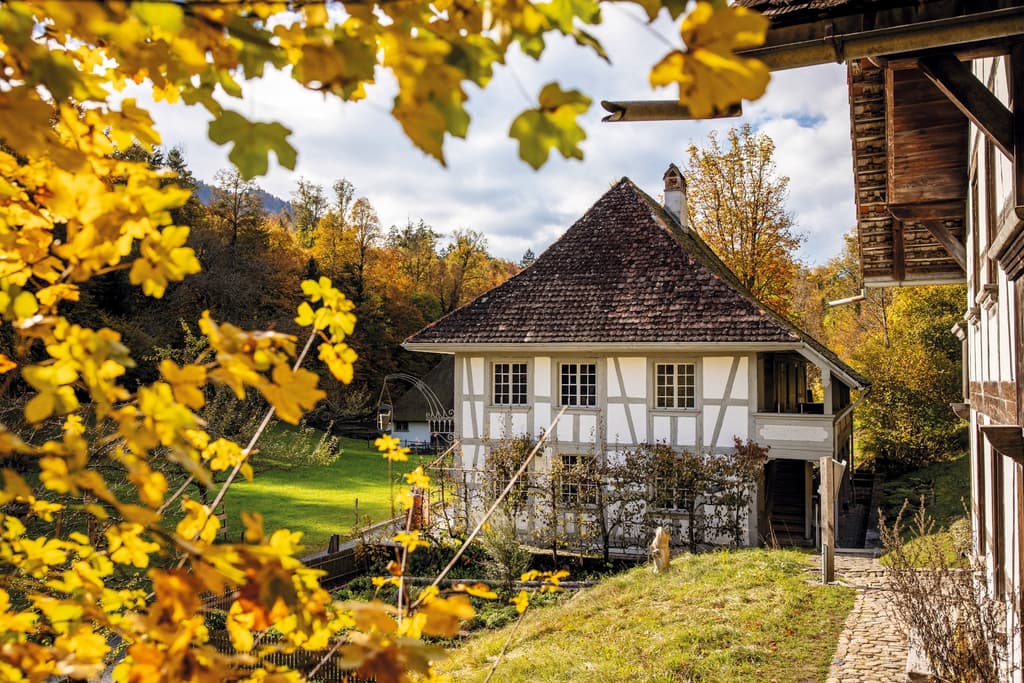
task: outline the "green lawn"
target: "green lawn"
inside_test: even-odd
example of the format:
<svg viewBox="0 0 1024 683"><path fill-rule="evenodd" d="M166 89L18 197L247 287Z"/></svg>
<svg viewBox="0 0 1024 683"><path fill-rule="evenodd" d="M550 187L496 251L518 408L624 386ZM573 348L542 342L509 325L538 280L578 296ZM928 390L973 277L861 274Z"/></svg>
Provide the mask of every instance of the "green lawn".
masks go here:
<svg viewBox="0 0 1024 683"><path fill-rule="evenodd" d="M620 681L762 681L797 682L824 680L845 618L853 604L854 591L848 587L818 585L806 570L818 561L814 557L794 551L747 550L678 557L667 574L655 575L645 566L608 579L557 604L529 611L493 679L505 682ZM441 669L459 681L482 681L512 627L473 637L454 650Z"/></svg>
<svg viewBox="0 0 1024 683"><path fill-rule="evenodd" d="M390 488L388 481L388 463L372 445L365 441L343 438L338 441L343 455L330 465L307 465L290 468L275 467L258 473L252 482L241 480L233 484L226 498L230 539L236 540L243 529L240 518L241 511L262 513L267 531L282 528L303 532L303 542L308 551L325 547L331 534L350 535L356 523L355 503L358 498L360 523L381 521L391 517ZM305 435L286 429L278 429L268 434L265 442L260 442L260 457L274 461L274 449L284 440L305 438L310 449L319 440L320 433ZM408 462L394 464L394 475L399 483L394 491L403 483L402 474L430 461L429 456L411 456Z"/></svg>

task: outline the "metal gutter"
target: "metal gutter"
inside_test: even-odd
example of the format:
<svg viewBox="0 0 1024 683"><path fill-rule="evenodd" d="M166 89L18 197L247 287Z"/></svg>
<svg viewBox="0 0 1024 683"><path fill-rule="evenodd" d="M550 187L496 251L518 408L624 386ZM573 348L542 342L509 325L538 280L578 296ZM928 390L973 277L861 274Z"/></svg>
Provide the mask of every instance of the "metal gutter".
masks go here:
<svg viewBox="0 0 1024 683"><path fill-rule="evenodd" d="M452 354L457 353L498 353L510 356L535 356L541 353L596 353L603 352L625 355L632 353L691 353L702 352L710 354L729 352L797 351L807 346L801 339L792 342L561 342L529 342L525 341L468 343L464 342L404 342L401 346L408 351Z"/></svg>
<svg viewBox="0 0 1024 683"><path fill-rule="evenodd" d="M892 55L968 44L995 39L1007 38L1024 34L1024 7L1012 7L962 16L902 24L891 27L851 33L832 33L833 25L830 21L818 22L821 38L755 48L739 52L742 56L760 59L773 71L834 62L839 63L856 59Z"/></svg>

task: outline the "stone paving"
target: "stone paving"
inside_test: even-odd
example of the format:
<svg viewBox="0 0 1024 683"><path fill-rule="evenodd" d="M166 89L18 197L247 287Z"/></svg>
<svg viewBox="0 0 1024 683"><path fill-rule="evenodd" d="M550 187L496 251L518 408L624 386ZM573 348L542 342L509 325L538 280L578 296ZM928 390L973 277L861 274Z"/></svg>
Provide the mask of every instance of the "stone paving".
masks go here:
<svg viewBox="0 0 1024 683"><path fill-rule="evenodd" d="M908 681L905 671L908 648L906 637L901 634L888 611L889 593L884 569L876 558L848 555L836 555L837 580L858 590L854 606L845 623L831 665L826 683L889 683Z"/></svg>

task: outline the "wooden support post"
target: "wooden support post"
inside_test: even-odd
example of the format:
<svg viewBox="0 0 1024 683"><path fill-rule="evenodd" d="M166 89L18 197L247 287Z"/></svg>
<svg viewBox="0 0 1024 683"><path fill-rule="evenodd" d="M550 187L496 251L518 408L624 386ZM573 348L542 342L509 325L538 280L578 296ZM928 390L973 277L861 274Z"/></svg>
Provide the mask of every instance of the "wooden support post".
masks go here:
<svg viewBox="0 0 1024 683"><path fill-rule="evenodd" d="M1011 90L1013 113L1012 121L1013 163L1014 205L1018 219L1024 219L1024 72L1024 42L1017 42L1012 46L1010 64L1012 77Z"/></svg>
<svg viewBox="0 0 1024 683"><path fill-rule="evenodd" d="M835 579L835 517L834 476L833 459L830 455L820 458L820 486L822 542L822 580L824 584L832 583Z"/></svg>
<svg viewBox="0 0 1024 683"><path fill-rule="evenodd" d="M892 274L894 280L902 282L905 278L905 248L903 228L903 223L900 219L893 218L892 225L893 253L892 256L893 261Z"/></svg>

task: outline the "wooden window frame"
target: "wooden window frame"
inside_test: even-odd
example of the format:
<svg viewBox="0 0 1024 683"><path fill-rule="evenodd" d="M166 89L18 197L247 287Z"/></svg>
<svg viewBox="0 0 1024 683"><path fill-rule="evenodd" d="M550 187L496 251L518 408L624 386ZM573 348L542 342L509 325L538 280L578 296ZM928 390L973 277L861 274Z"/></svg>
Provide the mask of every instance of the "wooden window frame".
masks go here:
<svg viewBox="0 0 1024 683"><path fill-rule="evenodd" d="M655 410L671 410L694 411L698 409L697 393L698 371L698 365L696 361L689 360L675 361L666 361L654 360L652 374L653 406ZM689 395L680 394L680 390L688 387L680 380L689 377ZM680 369L685 366L689 368L689 372L680 374ZM661 368L672 368L670 373L662 373ZM671 379L671 383L662 384L662 378ZM669 403L671 397L671 405L666 405L662 403ZM688 406L679 404L688 402Z"/></svg>
<svg viewBox="0 0 1024 683"><path fill-rule="evenodd" d="M572 361L568 362L559 362L557 366L558 370L557 380L559 395L559 405L575 409L593 409L598 407L598 394L599 380L598 363L594 361ZM585 377L591 380L588 385L583 382ZM588 395L584 396L584 387L589 389ZM588 368L585 375L584 368ZM574 393L568 395L569 390Z"/></svg>
<svg viewBox="0 0 1024 683"><path fill-rule="evenodd" d="M566 481L563 473L559 482L560 501L563 508L593 508L599 504L599 483L594 473L594 468L596 464L596 456L589 454L566 453L558 456L564 474L564 471L585 465L585 475L579 480Z"/></svg>
<svg viewBox="0 0 1024 683"><path fill-rule="evenodd" d="M503 360L491 362L491 405L496 406L508 407L527 406L529 401L529 386L530 364L524 360ZM517 390L517 377L519 381L519 390Z"/></svg>

